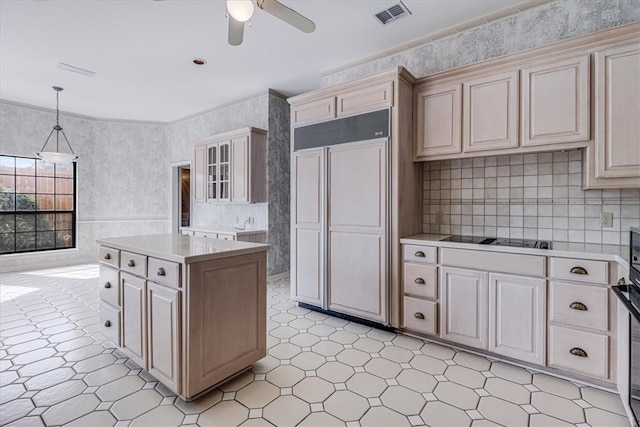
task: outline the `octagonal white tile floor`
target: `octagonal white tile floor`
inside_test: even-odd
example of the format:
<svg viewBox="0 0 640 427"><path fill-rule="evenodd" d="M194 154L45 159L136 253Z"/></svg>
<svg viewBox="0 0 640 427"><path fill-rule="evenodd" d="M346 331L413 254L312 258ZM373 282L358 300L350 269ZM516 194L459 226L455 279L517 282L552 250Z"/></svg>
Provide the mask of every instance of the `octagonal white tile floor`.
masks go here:
<svg viewBox="0 0 640 427"><path fill-rule="evenodd" d="M187 403L178 398L123 355L98 332L98 266L93 264L0 275L0 425L21 426L61 425L88 426L339 426L483 426L494 425L517 426L628 426L619 397L614 394L449 348L435 343L372 328L297 307L290 299L288 281L276 281L268 284L268 356L256 363L253 368L195 401Z"/></svg>

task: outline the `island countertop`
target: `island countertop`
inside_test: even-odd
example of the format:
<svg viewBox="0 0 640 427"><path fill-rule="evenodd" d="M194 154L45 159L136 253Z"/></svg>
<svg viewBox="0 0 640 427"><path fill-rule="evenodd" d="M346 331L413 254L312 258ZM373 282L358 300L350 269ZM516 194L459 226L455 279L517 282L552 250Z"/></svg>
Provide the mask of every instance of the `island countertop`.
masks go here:
<svg viewBox="0 0 640 427"><path fill-rule="evenodd" d="M100 238L96 240L98 244L116 249L143 254L181 263L191 263L265 251L269 248L269 244L262 244L209 238L167 233L167 234L144 235L108 238Z"/></svg>

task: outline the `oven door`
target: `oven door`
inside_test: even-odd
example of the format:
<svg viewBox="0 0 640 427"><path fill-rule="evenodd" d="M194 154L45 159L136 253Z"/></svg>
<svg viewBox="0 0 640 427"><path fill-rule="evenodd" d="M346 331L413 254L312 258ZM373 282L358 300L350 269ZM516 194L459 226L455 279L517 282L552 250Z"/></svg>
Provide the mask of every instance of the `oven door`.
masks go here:
<svg viewBox="0 0 640 427"><path fill-rule="evenodd" d="M630 372L629 379L630 383L629 388L629 392L630 396L629 403L637 424L640 424L640 321L637 317L630 313Z"/></svg>
<svg viewBox="0 0 640 427"><path fill-rule="evenodd" d="M624 336L628 330L628 337L620 336L622 341L619 348L622 359L619 359L620 366L619 368L622 376L619 380L626 379L628 383L618 383L621 388L620 391L625 401L625 406L631 411L637 425L639 425L640 415L640 312L636 304L640 295L640 288L633 285L620 285L611 287L612 289L626 310L618 320L624 322L619 324ZM628 361L623 359L628 348Z"/></svg>

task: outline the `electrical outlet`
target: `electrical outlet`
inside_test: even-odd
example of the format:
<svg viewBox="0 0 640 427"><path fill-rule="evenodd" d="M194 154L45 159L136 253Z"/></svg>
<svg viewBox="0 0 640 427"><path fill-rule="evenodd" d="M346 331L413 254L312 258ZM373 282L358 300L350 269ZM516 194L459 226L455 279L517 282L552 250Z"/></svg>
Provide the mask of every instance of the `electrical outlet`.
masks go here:
<svg viewBox="0 0 640 427"><path fill-rule="evenodd" d="M436 224L443 224L444 222L443 213L441 211L437 211L439 212L436 212Z"/></svg>
<svg viewBox="0 0 640 427"><path fill-rule="evenodd" d="M249 217L249 224L253 225L254 223L254 217Z"/></svg>
<svg viewBox="0 0 640 427"><path fill-rule="evenodd" d="M601 226L604 228L608 228L613 227L613 213L603 213L605 212L601 213Z"/></svg>
<svg viewBox="0 0 640 427"><path fill-rule="evenodd" d="M235 218L235 224L239 224L240 222L239 218L237 215Z"/></svg>

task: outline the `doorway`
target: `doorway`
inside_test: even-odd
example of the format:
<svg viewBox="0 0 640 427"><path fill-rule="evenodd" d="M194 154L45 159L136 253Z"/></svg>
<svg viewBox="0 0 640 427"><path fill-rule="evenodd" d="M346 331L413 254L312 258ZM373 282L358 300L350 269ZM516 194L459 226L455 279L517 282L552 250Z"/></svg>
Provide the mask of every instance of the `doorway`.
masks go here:
<svg viewBox="0 0 640 427"><path fill-rule="evenodd" d="M171 192L170 196L171 208L171 233L180 233L180 227L190 227L192 221L191 200L191 162L180 162L171 165Z"/></svg>

